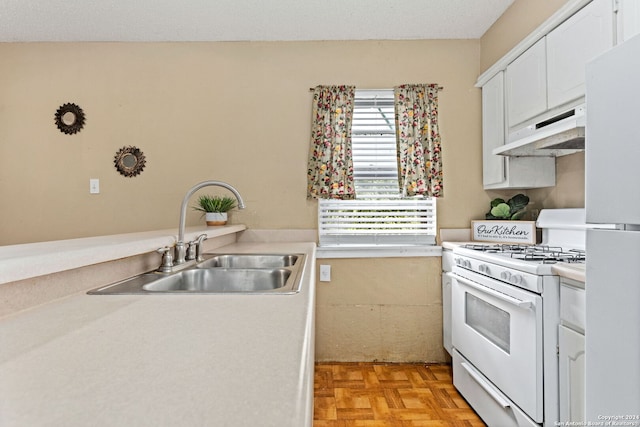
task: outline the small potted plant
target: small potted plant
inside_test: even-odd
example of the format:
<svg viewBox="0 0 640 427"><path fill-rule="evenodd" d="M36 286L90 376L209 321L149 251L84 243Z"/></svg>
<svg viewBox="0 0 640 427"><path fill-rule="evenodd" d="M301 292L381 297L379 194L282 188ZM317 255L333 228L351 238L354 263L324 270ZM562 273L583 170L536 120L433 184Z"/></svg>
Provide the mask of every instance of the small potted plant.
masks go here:
<svg viewBox="0 0 640 427"><path fill-rule="evenodd" d="M507 201L503 199L497 198L491 201L490 211L485 215L485 219L490 220L522 220L527 212L526 207L531 199L523 194L517 194Z"/></svg>
<svg viewBox="0 0 640 427"><path fill-rule="evenodd" d="M475 241L482 241L512 244L535 244L538 239L538 234L536 230L535 221L529 221L523 220L527 213L527 206L530 198L523 194L518 194L506 201L500 197L492 200L490 206L490 211L485 214L485 220L471 221L472 225L472 239Z"/></svg>
<svg viewBox="0 0 640 427"><path fill-rule="evenodd" d="M227 212L236 206L236 201L234 198L227 196L223 196L201 195L198 200L198 205L193 207L193 209L203 212L205 214L206 224L209 226L216 226L225 225L228 217Z"/></svg>

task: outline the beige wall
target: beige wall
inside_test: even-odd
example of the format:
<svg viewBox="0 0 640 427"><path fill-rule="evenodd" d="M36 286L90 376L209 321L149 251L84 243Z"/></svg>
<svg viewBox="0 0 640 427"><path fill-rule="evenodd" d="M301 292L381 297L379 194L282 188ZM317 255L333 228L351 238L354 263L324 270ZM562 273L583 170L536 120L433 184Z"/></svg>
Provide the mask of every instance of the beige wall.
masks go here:
<svg viewBox="0 0 640 427"><path fill-rule="evenodd" d="M404 83L435 82L446 87L440 96L440 118L445 176L445 197L438 201L438 221L440 228L466 228L470 220L484 217L491 197L508 196L516 192L486 192L482 190L480 90L474 87L478 75L508 51L566 1L560 0L517 0L481 40L234 43L56 43L0 44L0 245L177 227L178 209L186 190L203 179L220 179L234 184L246 199L247 210L232 212L232 222L247 224L251 228L316 228L315 203L305 200L306 171L311 99L308 88L320 84L354 84L361 88L382 88ZM440 258L399 259L318 260L333 265L332 283L318 282L317 360L443 361L440 282ZM561 207L569 194L576 205L584 198L573 187L583 177L580 154L559 159L558 187L530 192L531 197L552 207ZM140 176L126 179L115 171L112 160L118 148L133 144L144 151L148 164ZM52 121L57 108L68 101L81 105L87 116L86 128L74 136L63 135ZM88 195L89 178L100 178L101 195ZM197 213L189 211L188 225L201 221Z"/></svg>
<svg viewBox="0 0 640 427"><path fill-rule="evenodd" d="M316 264L330 264L332 280L328 282L316 281L316 361L329 361L446 362L446 354L442 345L441 257L420 258L344 259L319 259Z"/></svg>
<svg viewBox="0 0 640 427"><path fill-rule="evenodd" d="M315 203L306 200L306 162L309 139L311 95L308 88L320 84L350 83L362 88L390 87L401 83L434 82L446 87L440 96L440 118L445 176L445 196L439 203L438 220L441 227L464 227L485 211L489 198L481 186L481 135L480 90L474 87L480 68L480 40L407 41L228 43L0 43L0 225L0 245L177 227L179 206L187 189L203 179L225 180L240 189L248 209L231 213L232 222L247 224L251 228L316 228ZM112 163L117 149L132 144L145 153L148 165L139 177L127 178L118 174ZM76 135L64 135L53 125L56 108L67 102L78 103L86 113L86 127ZM89 178L100 178L101 194L89 195ZM199 214L190 210L187 225L200 222Z"/></svg>
<svg viewBox="0 0 640 427"><path fill-rule="evenodd" d="M489 29L481 38L481 61L480 65L481 73L485 71L532 32L569 0L516 0L505 12Z"/></svg>
<svg viewBox="0 0 640 427"><path fill-rule="evenodd" d="M532 190L528 191L528 196L536 203L536 207L551 208L580 208L585 206L585 164L584 162L585 156L583 152L557 158L556 164L557 174L557 183L555 187Z"/></svg>

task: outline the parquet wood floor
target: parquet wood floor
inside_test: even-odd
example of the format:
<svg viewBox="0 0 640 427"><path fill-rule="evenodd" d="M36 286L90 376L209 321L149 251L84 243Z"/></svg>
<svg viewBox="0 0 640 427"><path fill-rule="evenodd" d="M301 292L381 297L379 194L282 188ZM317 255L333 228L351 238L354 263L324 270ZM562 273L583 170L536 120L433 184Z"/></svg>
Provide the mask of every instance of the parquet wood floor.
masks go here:
<svg viewBox="0 0 640 427"><path fill-rule="evenodd" d="M314 402L314 427L440 427L444 426L467 427L486 426L453 387L451 367L447 365L365 363L317 363L315 367Z"/></svg>

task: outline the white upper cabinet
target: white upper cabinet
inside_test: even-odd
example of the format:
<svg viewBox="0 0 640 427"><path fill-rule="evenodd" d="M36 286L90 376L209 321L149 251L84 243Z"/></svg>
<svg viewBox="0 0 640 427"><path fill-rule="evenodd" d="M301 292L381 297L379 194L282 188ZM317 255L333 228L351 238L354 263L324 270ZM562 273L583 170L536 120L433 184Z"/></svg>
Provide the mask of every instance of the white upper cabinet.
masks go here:
<svg viewBox="0 0 640 427"><path fill-rule="evenodd" d="M504 71L497 74L482 87L482 116L483 158L483 183L485 187L487 186L499 184L505 180L505 157L492 154L493 149L497 148L504 145L505 137L504 104Z"/></svg>
<svg viewBox="0 0 640 427"><path fill-rule="evenodd" d="M628 38L640 32L640 0L567 0L565 4L554 14L479 77L476 86L482 88L483 185L485 189L522 189L555 186L555 158L540 150L525 153L511 150L509 146L527 143L525 131L542 122L558 117L585 102L585 65L592 59L610 48L623 37ZM514 153L506 156L494 154L494 151Z"/></svg>
<svg viewBox="0 0 640 427"><path fill-rule="evenodd" d="M585 66L587 62L614 46L614 0L593 0L542 37L506 66L506 103L508 128L512 131L523 127L537 120L544 120L566 108L574 107L585 94ZM630 13L640 4L640 0L634 0L635 4L628 6ZM630 22L634 17L629 17Z"/></svg>
<svg viewBox="0 0 640 427"><path fill-rule="evenodd" d="M618 8L617 31L618 43L620 43L627 40L635 35L640 34L640 1L636 0L618 0Z"/></svg>
<svg viewBox="0 0 640 427"><path fill-rule="evenodd" d="M504 72L500 71L482 86L483 164L483 188L488 189L519 189L555 186L555 159L548 157L507 157L493 154L493 150L504 145L505 141L505 111L504 107L505 93L504 87L505 83Z"/></svg>
<svg viewBox="0 0 640 427"><path fill-rule="evenodd" d="M547 84L547 109L552 109L577 99L585 95L585 67L587 62L611 48L614 42L613 37L613 0L594 0L564 22L546 36Z"/></svg>
<svg viewBox="0 0 640 427"><path fill-rule="evenodd" d="M508 126L512 128L528 119L544 112L547 108L547 87L546 64L546 42L543 37L506 67L507 116Z"/></svg>

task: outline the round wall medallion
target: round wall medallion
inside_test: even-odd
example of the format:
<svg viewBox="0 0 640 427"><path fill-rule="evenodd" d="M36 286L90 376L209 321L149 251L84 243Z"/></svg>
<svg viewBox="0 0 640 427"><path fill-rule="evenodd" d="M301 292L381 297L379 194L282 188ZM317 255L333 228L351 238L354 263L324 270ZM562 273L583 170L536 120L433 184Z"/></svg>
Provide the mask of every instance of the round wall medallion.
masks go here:
<svg viewBox="0 0 640 427"><path fill-rule="evenodd" d="M85 115L82 109L74 103L67 103L58 108L55 114L55 123L60 131L66 134L74 134L78 132L83 128L85 121Z"/></svg>
<svg viewBox="0 0 640 427"><path fill-rule="evenodd" d="M133 177L141 173L145 166L146 162L143 152L135 146L124 146L116 154L114 160L115 166L119 173L127 177Z"/></svg>

